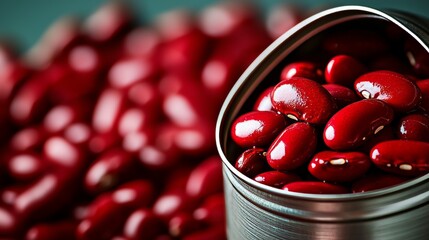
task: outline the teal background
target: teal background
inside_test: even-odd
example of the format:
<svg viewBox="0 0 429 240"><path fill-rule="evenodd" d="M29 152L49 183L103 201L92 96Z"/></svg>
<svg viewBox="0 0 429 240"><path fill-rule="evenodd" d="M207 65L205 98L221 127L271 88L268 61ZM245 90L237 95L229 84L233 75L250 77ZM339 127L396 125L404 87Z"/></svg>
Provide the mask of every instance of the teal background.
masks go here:
<svg viewBox="0 0 429 240"><path fill-rule="evenodd" d="M94 11L102 4L106 2L101 0L4 0L0 0L0 37L12 38L24 50L28 48L37 41L47 27L60 17L64 15L75 15L84 17ZM274 0L255 0L254 3L261 8L261 12L265 13L270 9L280 3L295 3L309 9L324 6L331 6L355 4L381 8L398 9L415 13L424 16L429 16L429 1L425 0L406 0L371 0L302 0L298 1ZM204 8L219 2L219 0L146 0L140 1L136 0L127 0L135 10L142 22L146 22L150 23L157 15L170 10L178 8L186 8L196 12L200 11Z"/></svg>

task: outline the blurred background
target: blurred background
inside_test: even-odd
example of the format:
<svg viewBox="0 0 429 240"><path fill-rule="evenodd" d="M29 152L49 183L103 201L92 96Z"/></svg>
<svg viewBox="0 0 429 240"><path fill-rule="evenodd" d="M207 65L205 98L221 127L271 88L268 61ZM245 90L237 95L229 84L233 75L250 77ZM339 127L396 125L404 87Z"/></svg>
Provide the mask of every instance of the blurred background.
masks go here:
<svg viewBox="0 0 429 240"><path fill-rule="evenodd" d="M34 44L44 31L49 26L57 19L65 15L87 16L99 6L106 1L100 0L60 0L56 1L46 0L31 1L25 0L2 0L0 3L0 36L6 36L17 40L18 45L25 49ZM402 0L253 0L252 2L262 9L262 13L266 13L280 3L288 3L295 4L309 10L314 9L319 9L323 7L353 4L362 5L386 9L397 9L412 12L424 16L428 14L429 5L429 1L421 0L410 0L406 1ZM150 1L128 0L127 2L131 4L142 22L150 22L160 14L173 9L184 8L197 12L209 6L221 1L217 0L164 0Z"/></svg>

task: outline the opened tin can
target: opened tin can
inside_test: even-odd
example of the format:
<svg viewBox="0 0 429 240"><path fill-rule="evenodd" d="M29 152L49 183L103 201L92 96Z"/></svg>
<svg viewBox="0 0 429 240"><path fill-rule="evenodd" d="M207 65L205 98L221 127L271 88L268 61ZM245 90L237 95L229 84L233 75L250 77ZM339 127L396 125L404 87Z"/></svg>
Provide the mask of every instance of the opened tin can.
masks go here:
<svg viewBox="0 0 429 240"><path fill-rule="evenodd" d="M255 96L256 92L264 87L263 81L279 68L279 63L303 50L301 46L306 45L304 51L310 51L319 35L338 26L352 27L356 25L363 27L389 24L399 29L417 42L425 52L429 52L429 42L428 25L425 20L409 14L393 11L383 11L361 6L343 6L323 11L303 21L276 40L249 66L236 83L226 99L220 113L216 128L216 140L219 153L222 158L227 212L227 224L228 238L232 240L251 239L362 239L383 239L396 240L427 239L429 235L429 174L417 178L392 187L360 193L335 195L323 194L309 194L288 192L263 185L245 176L234 168L238 149L233 143L229 132L234 120Z"/></svg>

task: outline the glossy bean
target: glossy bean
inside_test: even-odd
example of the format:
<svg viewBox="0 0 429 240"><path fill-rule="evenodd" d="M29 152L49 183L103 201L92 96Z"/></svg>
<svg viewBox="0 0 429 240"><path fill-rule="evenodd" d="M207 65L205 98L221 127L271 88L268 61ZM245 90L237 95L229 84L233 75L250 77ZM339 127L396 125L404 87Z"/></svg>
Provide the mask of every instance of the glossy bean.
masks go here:
<svg viewBox="0 0 429 240"><path fill-rule="evenodd" d="M314 81L321 82L323 79L323 68L317 64L312 62L294 62L285 66L282 70L280 76L280 81L289 80L290 80L294 77L300 77L309 79Z"/></svg>
<svg viewBox="0 0 429 240"><path fill-rule="evenodd" d="M366 100L362 100L351 104L343 108L333 115L326 125L324 131L323 136L325 144L330 148L334 150L343 150L352 149L361 145L367 140L375 135L393 120L393 110L385 103L379 100L371 99Z"/></svg>
<svg viewBox="0 0 429 240"><path fill-rule="evenodd" d="M89 167L85 175L84 180L84 185L87 192L93 194L98 194L106 191L112 189L122 183L132 178L135 174L133 173L138 167L137 163L137 159L133 158L132 155L120 149L113 149L107 152L98 157Z"/></svg>
<svg viewBox="0 0 429 240"><path fill-rule="evenodd" d="M19 181L23 181L25 182L37 179L39 177L43 174L46 166L43 160L40 155L34 153L25 153L19 154L12 156L8 159L7 166L7 170L10 175L15 179Z"/></svg>
<svg viewBox="0 0 429 240"><path fill-rule="evenodd" d="M385 70L383 71L376 71L365 74L356 79L354 86L356 91L362 98L369 99L378 99L383 101L390 105L395 110L401 112L407 112L416 108L420 102L422 97L419 88L414 83L404 76L395 72Z"/></svg>
<svg viewBox="0 0 429 240"><path fill-rule="evenodd" d="M396 133L399 138L405 140L414 140L418 141L429 142L429 115L418 114L416 113L405 116L400 119L398 124L396 128Z"/></svg>
<svg viewBox="0 0 429 240"><path fill-rule="evenodd" d="M335 111L337 107L332 97L327 90L323 88L320 84L311 80L304 78L298 78L296 77L292 79L278 83L273 90L271 94L271 99L274 109L282 113L288 117L295 120L301 120L313 124L325 124Z"/></svg>
<svg viewBox="0 0 429 240"><path fill-rule="evenodd" d="M408 180L408 179L402 176L391 174L382 173L378 172L378 173L373 174L362 178L353 183L352 188L352 193L366 192L380 189L397 185L404 182Z"/></svg>
<svg viewBox="0 0 429 240"><path fill-rule="evenodd" d="M206 224L212 225L223 224L225 223L226 219L225 199L223 193L217 193L219 194L214 194L206 198L203 203L196 208L193 212L194 218Z"/></svg>
<svg viewBox="0 0 429 240"><path fill-rule="evenodd" d="M222 163L221 159L217 156L213 156L204 160L196 166L191 172L189 176L188 180L186 184L186 192L189 196L197 198L202 199L215 193L222 192L223 188L222 179Z"/></svg>
<svg viewBox="0 0 429 240"><path fill-rule="evenodd" d="M317 142L316 129L307 123L298 122L290 125L277 137L268 149L266 156L268 164L274 169L279 170L290 170L298 168L307 162L316 149Z"/></svg>
<svg viewBox="0 0 429 240"><path fill-rule="evenodd" d="M286 121L282 114L270 111L254 111L242 115L235 120L231 128L231 135L233 140L239 145L244 148L254 147L252 146L261 147L268 146L273 140L287 125Z"/></svg>
<svg viewBox="0 0 429 240"><path fill-rule="evenodd" d="M270 96L272 91L274 87L269 87L261 93L258 98L255 102L253 108L254 111L272 111L273 109Z"/></svg>
<svg viewBox="0 0 429 240"><path fill-rule="evenodd" d="M251 178L252 178L256 175L264 171L269 168L268 167L266 157L266 153L264 149L260 148L250 148L241 153L234 165L236 169L245 175Z"/></svg>
<svg viewBox="0 0 429 240"><path fill-rule="evenodd" d="M429 172L429 143L409 140L393 140L382 142L373 147L370 153L371 160L375 165L386 172L407 176L418 176Z"/></svg>
<svg viewBox="0 0 429 240"><path fill-rule="evenodd" d="M354 91L352 89L336 84L323 84L322 86L330 93L339 109L350 104L358 100L358 98Z"/></svg>
<svg viewBox="0 0 429 240"><path fill-rule="evenodd" d="M74 236L77 224L76 222L70 221L64 221L60 222L48 223L43 223L33 226L27 231L25 239L28 240L55 240L59 239L70 240L74 240L75 238Z"/></svg>
<svg viewBox="0 0 429 240"><path fill-rule="evenodd" d="M419 81L416 83L419 88L422 95L422 99L419 107L426 113L429 113L429 79L425 79L427 80L423 80Z"/></svg>
<svg viewBox="0 0 429 240"><path fill-rule="evenodd" d="M156 215L162 219L167 222L174 216L180 212L192 211L197 206L197 202L195 198L193 198L182 192L177 192L171 191L173 192L168 192L160 195L155 202L153 206L153 210Z"/></svg>
<svg viewBox="0 0 429 240"><path fill-rule="evenodd" d="M342 194L350 192L345 187L338 185L336 185L329 183L313 181L298 181L296 182L289 183L285 185L284 185L282 189L289 192L307 193L314 194Z"/></svg>
<svg viewBox="0 0 429 240"><path fill-rule="evenodd" d="M141 208L136 210L132 213L130 215L127 219L125 223L123 233L124 231L124 236L131 240L136 240L144 238L149 240L156 239L156 236L164 232L166 227L164 223L153 213L151 209Z"/></svg>
<svg viewBox="0 0 429 240"><path fill-rule="evenodd" d="M337 55L329 61L325 69L325 74L324 72L326 82L329 83L337 84L348 87L352 87L354 82L360 75L364 74L367 70L366 66L364 66L361 62L350 56L344 55Z"/></svg>
<svg viewBox="0 0 429 240"><path fill-rule="evenodd" d="M190 213L184 212L183 213L179 213L173 217L172 217L168 223L169 232L171 236L176 237L182 237L203 228L204 225L199 221L193 217L194 216Z"/></svg>
<svg viewBox="0 0 429 240"><path fill-rule="evenodd" d="M277 188L282 188L285 184L296 181L300 181L301 179L298 175L291 173L286 173L278 171L266 171L268 172L263 172L255 176L254 179L255 181L263 184L266 185Z"/></svg>
<svg viewBox="0 0 429 240"><path fill-rule="evenodd" d="M365 154L360 152L343 152L323 151L315 154L313 158L310 162L308 166L308 170L312 175L320 180L324 181L333 182L349 182L363 176L369 169L371 165L370 157Z"/></svg>

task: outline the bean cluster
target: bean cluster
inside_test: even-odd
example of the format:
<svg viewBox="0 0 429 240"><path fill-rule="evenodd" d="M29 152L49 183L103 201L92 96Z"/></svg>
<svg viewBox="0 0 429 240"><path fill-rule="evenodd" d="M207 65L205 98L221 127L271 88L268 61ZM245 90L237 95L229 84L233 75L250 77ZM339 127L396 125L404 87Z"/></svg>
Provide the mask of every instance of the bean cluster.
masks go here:
<svg viewBox="0 0 429 240"><path fill-rule="evenodd" d="M216 151L214 139L214 127L220 106L233 83L255 57L276 37L301 19L301 14L286 7L280 7L268 17L266 26L255 7L240 3L223 3L208 7L198 14L181 10L175 10L159 16L151 24L141 24L128 6L113 2L102 7L87 18L81 20L66 18L56 22L26 56L21 56L5 43L0 45L0 239L56 240L61 239L96 240L179 239L196 240L225 239L225 212L221 163Z"/></svg>
<svg viewBox="0 0 429 240"><path fill-rule="evenodd" d="M231 126L231 137L241 150L234 166L245 175L260 183L287 191L320 194L335 194L364 192L395 185L429 173L429 71L428 64L429 54L413 39L402 30L386 22L381 22L373 26L363 20L356 20L327 30L315 36L313 40L304 44L282 62L276 71L267 76L260 91L256 93L255 102L250 103L251 108L238 116Z"/></svg>

